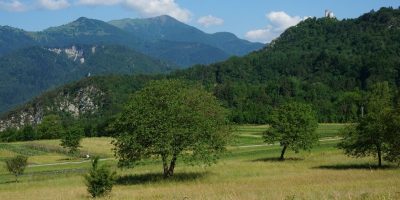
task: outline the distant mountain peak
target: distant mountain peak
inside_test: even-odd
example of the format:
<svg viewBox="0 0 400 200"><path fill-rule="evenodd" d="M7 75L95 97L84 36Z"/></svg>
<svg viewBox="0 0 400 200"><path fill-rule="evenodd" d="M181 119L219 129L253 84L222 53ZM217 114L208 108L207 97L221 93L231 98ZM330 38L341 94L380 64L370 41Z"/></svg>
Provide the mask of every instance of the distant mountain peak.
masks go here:
<svg viewBox="0 0 400 200"><path fill-rule="evenodd" d="M74 21L79 22L83 22L93 20L86 17L82 17L84 16L80 17Z"/></svg>
<svg viewBox="0 0 400 200"><path fill-rule="evenodd" d="M212 35L218 37L223 37L227 39L235 40L239 38L234 34L229 32L217 32Z"/></svg>
<svg viewBox="0 0 400 200"><path fill-rule="evenodd" d="M157 20L163 22L176 22L183 23L178 20L168 15L161 15L156 17L150 18L147 19Z"/></svg>

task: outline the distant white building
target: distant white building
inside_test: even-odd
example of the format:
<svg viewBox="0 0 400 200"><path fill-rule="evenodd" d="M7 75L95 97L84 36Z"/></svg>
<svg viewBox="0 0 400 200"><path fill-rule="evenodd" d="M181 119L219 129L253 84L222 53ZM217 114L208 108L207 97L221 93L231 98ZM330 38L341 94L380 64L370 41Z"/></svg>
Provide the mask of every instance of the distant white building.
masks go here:
<svg viewBox="0 0 400 200"><path fill-rule="evenodd" d="M325 11L325 17L328 18L335 18L335 16L333 12L327 9Z"/></svg>

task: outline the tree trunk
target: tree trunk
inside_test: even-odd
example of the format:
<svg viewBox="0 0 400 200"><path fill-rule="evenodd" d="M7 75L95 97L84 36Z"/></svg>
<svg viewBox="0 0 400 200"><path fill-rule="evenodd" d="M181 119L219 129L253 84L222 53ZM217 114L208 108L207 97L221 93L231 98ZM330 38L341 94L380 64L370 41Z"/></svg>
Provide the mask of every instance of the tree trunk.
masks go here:
<svg viewBox="0 0 400 200"><path fill-rule="evenodd" d="M173 155L173 158L172 158L168 172L168 176L170 177L174 175L174 171L177 158L176 155Z"/></svg>
<svg viewBox="0 0 400 200"><path fill-rule="evenodd" d="M282 160L286 159L284 157L285 152L287 148L287 146L285 145L282 150L281 153L280 160L284 161Z"/></svg>
<svg viewBox="0 0 400 200"><path fill-rule="evenodd" d="M377 145L377 149L378 159L378 166L381 167L382 167L382 160L381 149L379 145Z"/></svg>
<svg viewBox="0 0 400 200"><path fill-rule="evenodd" d="M173 176L174 174L175 165L176 165L177 156L174 154L171 161L169 167L167 161L167 156L162 155L163 167L163 174L164 178L167 178Z"/></svg>
<svg viewBox="0 0 400 200"><path fill-rule="evenodd" d="M167 162L167 157L166 155L162 155L163 170L163 174L164 178L167 178L168 176L168 172L169 170Z"/></svg>

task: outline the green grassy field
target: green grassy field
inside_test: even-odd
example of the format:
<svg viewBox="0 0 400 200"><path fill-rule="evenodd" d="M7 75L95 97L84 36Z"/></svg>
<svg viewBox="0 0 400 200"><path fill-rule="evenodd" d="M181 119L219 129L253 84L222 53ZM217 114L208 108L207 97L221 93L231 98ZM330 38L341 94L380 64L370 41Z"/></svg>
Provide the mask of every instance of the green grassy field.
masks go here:
<svg viewBox="0 0 400 200"><path fill-rule="evenodd" d="M246 125L235 128L235 139L230 146L229 150L216 165L209 167L191 167L179 162L175 177L169 180L162 179L161 172L161 162L154 160L145 161L134 169L122 170L116 168L116 160L110 159L102 162L117 171L119 177L111 195L104 199L400 199L400 169L389 165L384 169L374 169L375 162L374 158L355 159L346 157L341 151L336 149L337 140L324 140L313 151L296 154L288 152L288 160L284 162L276 161L280 151L279 145L268 146L264 145L261 134L269 126L256 126ZM6 172L4 167L0 167L0 199L89 199L83 180L82 174L86 172L90 164L79 158L71 158L58 148L59 141L55 140L43 141L25 142L6 144L0 144L0 166L6 158L18 154L30 155L29 161L33 166L28 167L20 183L13 183L13 177ZM82 151L94 155L99 155L106 159L112 157L110 138L89 138L82 141ZM322 137L335 137L343 126L339 124L321 124L318 130ZM41 165L39 164L64 163L57 165ZM68 164L64 162L73 162Z"/></svg>

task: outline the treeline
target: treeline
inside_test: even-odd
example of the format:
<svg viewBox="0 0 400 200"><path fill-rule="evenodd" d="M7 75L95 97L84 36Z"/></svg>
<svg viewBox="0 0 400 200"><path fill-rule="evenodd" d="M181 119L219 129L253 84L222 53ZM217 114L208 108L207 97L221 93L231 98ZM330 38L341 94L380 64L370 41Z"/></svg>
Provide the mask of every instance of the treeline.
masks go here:
<svg viewBox="0 0 400 200"><path fill-rule="evenodd" d="M62 138L72 130L80 130L85 137L102 136L107 136L103 130L103 128L98 122L95 127L88 123L83 123L83 120L77 120L71 121L70 119L62 118L57 115L52 114L44 117L42 121L39 125L35 126L30 125L26 125L19 129L15 128L9 128L4 131L0 134L0 142L30 141L36 140L49 139L58 139Z"/></svg>

